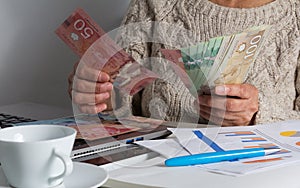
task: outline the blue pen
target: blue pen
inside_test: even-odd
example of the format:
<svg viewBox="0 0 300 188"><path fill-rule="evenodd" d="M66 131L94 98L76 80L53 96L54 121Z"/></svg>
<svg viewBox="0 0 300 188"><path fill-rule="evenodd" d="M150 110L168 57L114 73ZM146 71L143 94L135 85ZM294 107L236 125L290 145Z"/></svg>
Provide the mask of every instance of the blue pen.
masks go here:
<svg viewBox="0 0 300 188"><path fill-rule="evenodd" d="M234 150L215 152L204 153L192 155L177 157L168 159L165 161L165 165L168 166L184 166L191 165L204 164L220 162L225 161L229 161L241 159L246 158L250 158L268 155L271 154L278 152L281 149L272 149L256 148L252 148L250 149L246 149Z"/></svg>

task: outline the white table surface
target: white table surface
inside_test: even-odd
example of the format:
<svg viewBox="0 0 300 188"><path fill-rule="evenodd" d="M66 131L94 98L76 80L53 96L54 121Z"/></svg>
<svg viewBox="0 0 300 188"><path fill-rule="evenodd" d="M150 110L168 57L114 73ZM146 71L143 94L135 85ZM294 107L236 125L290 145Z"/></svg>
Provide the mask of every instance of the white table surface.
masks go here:
<svg viewBox="0 0 300 188"><path fill-rule="evenodd" d="M174 188L191 187L226 188L300 188L300 181L299 177L300 173L300 164L295 164L285 167L270 169L266 171L237 177L230 176L213 173L202 170L196 166L192 167L167 167L163 165L164 158L155 153L150 153L150 154L137 157L120 162L103 166L109 172L109 180L103 187L118 188L135 188L139 187L143 188L156 187L169 187Z"/></svg>
<svg viewBox="0 0 300 188"><path fill-rule="evenodd" d="M163 164L164 159L155 153L150 153L124 160L123 161L102 166L104 168L108 171L110 178L103 187L116 188L139 188L162 187L170 187L174 188L179 187L191 187L226 188L300 188L300 181L299 177L300 173L300 164L270 170L254 174L239 177L235 177L217 174L204 171L196 167L165 167ZM19 114L21 111L25 116L34 114L38 120L46 117L41 115L50 115L57 116L58 113L61 116L69 115L70 112L51 108L41 105L37 105L32 103L24 103L15 105L1 106L0 110L5 112ZM37 117L38 114L41 117Z"/></svg>
<svg viewBox="0 0 300 188"><path fill-rule="evenodd" d="M299 177L300 173L300 163L292 164L288 166L271 169L262 172L236 177L208 172L201 169L195 166L181 167L168 167L164 166L164 161L165 159L158 154L153 152L152 153L146 154L125 160L117 163L113 163L103 166L109 172L109 180L103 187L116 188L149 188L158 187L183 188L187 187L192 188L196 187L219 188L300 188L300 181ZM207 127L207 125L196 125L200 128ZM184 125L189 126L195 127L195 125L189 124ZM169 138L173 137L172 134Z"/></svg>

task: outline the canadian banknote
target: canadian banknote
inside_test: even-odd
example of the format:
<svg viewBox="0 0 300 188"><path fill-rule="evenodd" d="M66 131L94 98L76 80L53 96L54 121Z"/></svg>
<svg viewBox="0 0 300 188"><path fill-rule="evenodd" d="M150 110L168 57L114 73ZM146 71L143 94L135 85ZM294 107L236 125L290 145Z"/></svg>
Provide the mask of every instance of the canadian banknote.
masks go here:
<svg viewBox="0 0 300 188"><path fill-rule="evenodd" d="M64 117L56 119L42 120L33 122L21 123L16 124L15 126L23 126L35 124L35 125L44 124L57 125L68 126L73 128L77 130L77 134L76 139L82 139L86 140L91 141L123 134L130 133L136 131L142 131L140 132L152 130L164 123L164 121L155 119L142 117L132 116L124 118L119 119L113 115L104 114L98 113L100 114L81 114L76 116Z"/></svg>
<svg viewBox="0 0 300 188"><path fill-rule="evenodd" d="M95 21L82 9L78 8L67 18L55 32L74 52L82 58L80 62L86 63L95 68L109 74L114 85L116 87L122 92L133 95L139 91L148 84L152 83L156 79L158 78L158 75L139 64L127 53L111 39Z"/></svg>
<svg viewBox="0 0 300 188"><path fill-rule="evenodd" d="M141 128L115 123L107 123L100 125L101 124L97 124L77 125L69 125L69 127L71 127L77 130L76 140L77 139L82 139L91 141L109 137L114 137L112 136L120 135L139 130Z"/></svg>
<svg viewBox="0 0 300 188"><path fill-rule="evenodd" d="M247 75L250 65L255 61L268 34L270 26L265 26L254 27L239 33L228 36L224 36L213 38L207 41L194 45L179 49L162 49L161 51L165 58L177 66L181 68L181 71L175 70L181 74L178 74L189 89L191 89L191 84L200 94L205 91L206 93L211 87L212 89L215 85L226 84L239 84L243 83Z"/></svg>

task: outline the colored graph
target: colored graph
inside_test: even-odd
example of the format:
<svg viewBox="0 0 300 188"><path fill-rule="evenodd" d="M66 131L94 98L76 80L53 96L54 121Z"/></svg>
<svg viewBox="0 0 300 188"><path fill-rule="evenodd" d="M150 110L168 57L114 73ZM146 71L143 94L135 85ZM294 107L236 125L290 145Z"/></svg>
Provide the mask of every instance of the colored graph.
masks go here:
<svg viewBox="0 0 300 188"><path fill-rule="evenodd" d="M290 137L300 137L300 131L285 131L280 133L281 136Z"/></svg>
<svg viewBox="0 0 300 188"><path fill-rule="evenodd" d="M242 142L262 142L267 141L267 140L261 137L245 137L241 138L242 140Z"/></svg>
<svg viewBox="0 0 300 188"><path fill-rule="evenodd" d="M272 149L277 149L280 147L272 143L267 143L265 144L261 144L246 146L243 147L246 148L257 148Z"/></svg>
<svg viewBox="0 0 300 188"><path fill-rule="evenodd" d="M250 131L239 131L235 132L228 132L218 133L220 134L224 134L226 136L251 136L256 135L256 134Z"/></svg>
<svg viewBox="0 0 300 188"><path fill-rule="evenodd" d="M219 145L203 134L201 131L197 130L192 132L201 140L209 146L214 150L217 152L221 152L224 151Z"/></svg>
<svg viewBox="0 0 300 188"><path fill-rule="evenodd" d="M282 160L284 159L281 157L277 157L279 158L273 158L265 159L255 160L243 162L245 164L261 163L263 163L270 162Z"/></svg>

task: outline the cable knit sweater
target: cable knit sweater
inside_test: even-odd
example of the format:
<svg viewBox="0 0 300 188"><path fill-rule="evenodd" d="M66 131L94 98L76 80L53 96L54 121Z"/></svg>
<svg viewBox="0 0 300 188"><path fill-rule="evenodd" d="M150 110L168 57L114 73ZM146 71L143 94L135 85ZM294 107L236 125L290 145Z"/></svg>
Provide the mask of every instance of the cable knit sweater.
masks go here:
<svg viewBox="0 0 300 188"><path fill-rule="evenodd" d="M145 63L144 59L148 57L161 57L160 48L180 48L188 45L186 41L192 36L197 42L206 41L210 38L221 36L230 35L254 26L265 25L272 25L271 31L255 62L251 66L244 82L254 85L259 89L259 110L255 118L255 124L264 123L292 119L300 119L300 70L299 66L300 62L300 0L276 0L261 7L244 9L224 7L213 3L207 0L133 0L124 21L124 25L133 24L132 28L122 31L120 37L120 44L138 61L146 67L161 75L161 79L156 80L153 84L149 85L141 92L132 98L124 95L121 111L128 112L132 108L134 114L150 117L162 119L169 121L182 121L193 122L198 121L198 112L195 102L195 98L184 85L181 80L162 59ZM151 43L145 41L149 40L149 30L152 28L142 27L137 27L132 23L150 23L154 21L171 24L175 26L182 27L190 31L191 35L173 37L167 36L171 33L170 28L164 29L165 28L156 29L156 33L151 35L152 37L156 35L169 38L165 45L161 42ZM131 40L127 36L133 36L138 31L144 34L139 39ZM125 41L129 41L125 45Z"/></svg>

